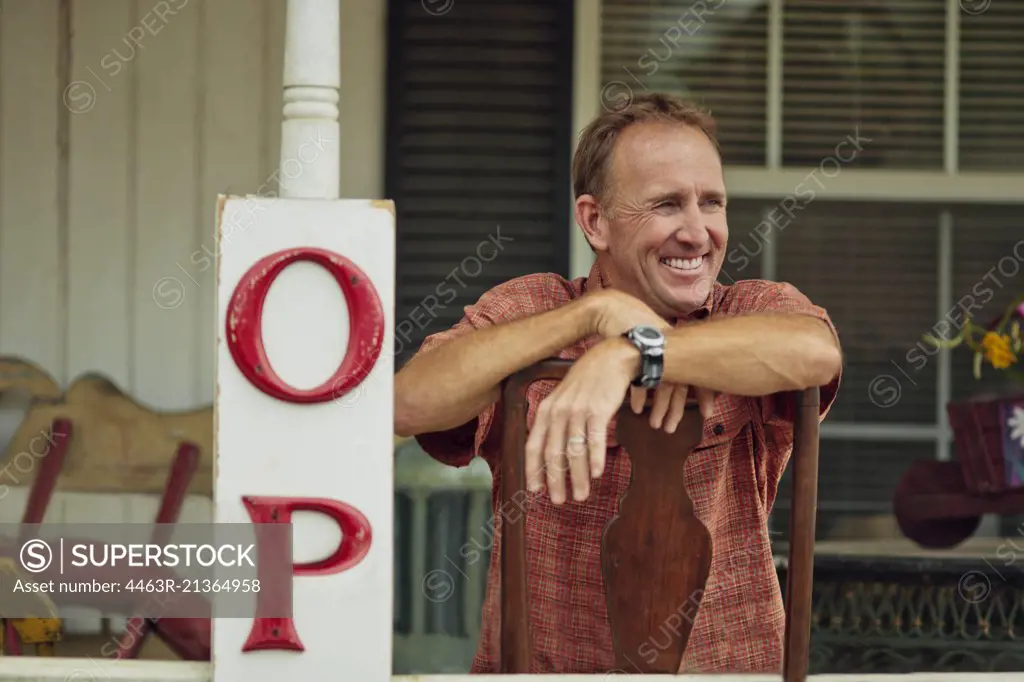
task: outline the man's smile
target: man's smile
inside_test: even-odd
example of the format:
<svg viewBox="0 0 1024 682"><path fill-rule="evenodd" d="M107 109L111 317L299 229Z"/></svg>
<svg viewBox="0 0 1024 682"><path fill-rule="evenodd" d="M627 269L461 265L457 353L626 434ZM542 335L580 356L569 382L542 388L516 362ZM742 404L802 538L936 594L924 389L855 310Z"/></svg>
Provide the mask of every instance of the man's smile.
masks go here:
<svg viewBox="0 0 1024 682"><path fill-rule="evenodd" d="M659 262L673 270L684 272L690 272L700 270L703 264L704 258L702 255L694 258L660 258Z"/></svg>
<svg viewBox="0 0 1024 682"><path fill-rule="evenodd" d="M690 286L696 281L707 276L708 270L711 266L711 261L708 254L689 258L673 257L659 257L659 271L663 274L659 275L669 287L681 286Z"/></svg>

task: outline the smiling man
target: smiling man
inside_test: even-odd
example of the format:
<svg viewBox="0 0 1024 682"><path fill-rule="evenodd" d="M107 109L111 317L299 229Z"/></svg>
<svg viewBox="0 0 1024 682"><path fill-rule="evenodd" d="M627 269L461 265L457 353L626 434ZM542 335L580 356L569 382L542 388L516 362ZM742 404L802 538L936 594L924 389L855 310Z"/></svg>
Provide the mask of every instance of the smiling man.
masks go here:
<svg viewBox="0 0 1024 682"><path fill-rule="evenodd" d="M517 278L486 292L453 328L430 337L396 377L395 431L416 438L424 449L439 461L462 467L479 455L497 472L501 438L500 383L510 375L542 359L555 356L576 361L562 382L537 382L528 390L530 433L527 444L527 479L532 495L526 509L534 672L601 674L615 668L600 568L601 535L629 481L628 453L614 441L614 416L626 399L638 413L652 390L651 426L674 432L692 392L705 419L703 440L688 460L682 477L714 547L710 573L683 661L684 670L707 672L780 672L785 617L770 547L766 521L793 447L793 391L822 386L821 418L836 399L843 357L829 316L791 285L755 279L724 286L716 282L727 249L726 191L713 117L698 107L665 94L637 96L627 109L600 115L581 135L573 166L576 220L597 256L589 276L569 281L549 272ZM472 672L498 672L500 563L496 536L484 608L482 634Z"/></svg>

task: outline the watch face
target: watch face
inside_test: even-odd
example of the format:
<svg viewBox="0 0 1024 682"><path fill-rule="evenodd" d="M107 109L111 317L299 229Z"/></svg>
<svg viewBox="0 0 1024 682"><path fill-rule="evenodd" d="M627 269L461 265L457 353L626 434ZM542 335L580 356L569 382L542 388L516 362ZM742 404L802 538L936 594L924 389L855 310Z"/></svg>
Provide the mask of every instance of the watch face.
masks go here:
<svg viewBox="0 0 1024 682"><path fill-rule="evenodd" d="M652 327L638 327L636 330L637 335L645 339L652 341L657 341L662 338L662 334L656 329Z"/></svg>

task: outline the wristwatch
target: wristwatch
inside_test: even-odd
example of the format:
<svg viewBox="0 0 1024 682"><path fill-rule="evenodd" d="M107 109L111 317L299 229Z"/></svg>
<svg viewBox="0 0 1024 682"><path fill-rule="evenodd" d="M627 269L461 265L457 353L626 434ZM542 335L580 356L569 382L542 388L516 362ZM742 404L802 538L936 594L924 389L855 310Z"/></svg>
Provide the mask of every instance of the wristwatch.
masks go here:
<svg viewBox="0 0 1024 682"><path fill-rule="evenodd" d="M632 385L647 388L654 388L658 386L663 374L663 361L665 338L662 332L656 327L645 325L640 325L629 330L623 335L641 352L641 367L639 375L632 381Z"/></svg>

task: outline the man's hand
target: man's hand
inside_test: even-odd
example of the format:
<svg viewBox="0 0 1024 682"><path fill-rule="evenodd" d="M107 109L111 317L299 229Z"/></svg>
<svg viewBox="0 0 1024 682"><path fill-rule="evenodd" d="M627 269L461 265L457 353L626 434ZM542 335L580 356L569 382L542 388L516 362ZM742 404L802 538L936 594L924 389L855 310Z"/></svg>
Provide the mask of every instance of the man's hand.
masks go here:
<svg viewBox="0 0 1024 682"><path fill-rule="evenodd" d="M620 337L635 326L642 325L654 326L664 331L670 329L671 325L640 300L628 294L613 289L604 289L588 295L591 299L590 318L592 332L600 335L606 339Z"/></svg>
<svg viewBox="0 0 1024 682"><path fill-rule="evenodd" d="M638 325L653 326L665 332L672 328L670 324L640 300L626 293L610 289L604 289L589 295L594 297L591 318L593 331L607 339L620 337L629 330ZM669 433L674 433L682 419L690 387L663 383L654 392L650 423L653 428L663 428ZM709 417L712 411L715 397L712 393L698 389L695 395L702 415ZM635 413L641 412L648 397L647 389L630 387L630 404Z"/></svg>
<svg viewBox="0 0 1024 682"><path fill-rule="evenodd" d="M529 491L539 492L547 488L554 504L561 504L567 499L566 488L567 471L572 484L573 500L582 501L589 497L591 479L603 474L606 462L606 436L609 423L621 406L632 381L639 369L639 351L625 339L617 338L600 343L577 360L557 387L539 406L526 446L526 478ZM682 418L687 392L686 387L663 386L656 389L652 411L652 426L673 432ZM646 390L632 387L631 406L637 414L643 410ZM700 390L701 411L713 404L713 395ZM682 397L676 404L676 394Z"/></svg>
<svg viewBox="0 0 1024 682"><path fill-rule="evenodd" d="M553 504L562 504L566 499L566 472L571 479L574 499L581 502L589 496L590 479L599 477L604 472L606 451L606 436L608 424L621 406L633 375L633 369L639 362L639 353L627 340L607 340L591 349L575 362L559 385L540 403L526 446L526 479L528 488L532 493L548 489Z"/></svg>
<svg viewBox="0 0 1024 682"><path fill-rule="evenodd" d="M687 400L691 398L689 392L691 388L685 385L661 383L655 390L651 407L650 424L652 428L662 428L668 433L674 433L683 417ZM696 400L700 413L704 419L710 418L714 409L714 404L717 394L706 389L695 388L693 396ZM648 398L648 389L630 386L630 407L638 415L643 410Z"/></svg>

